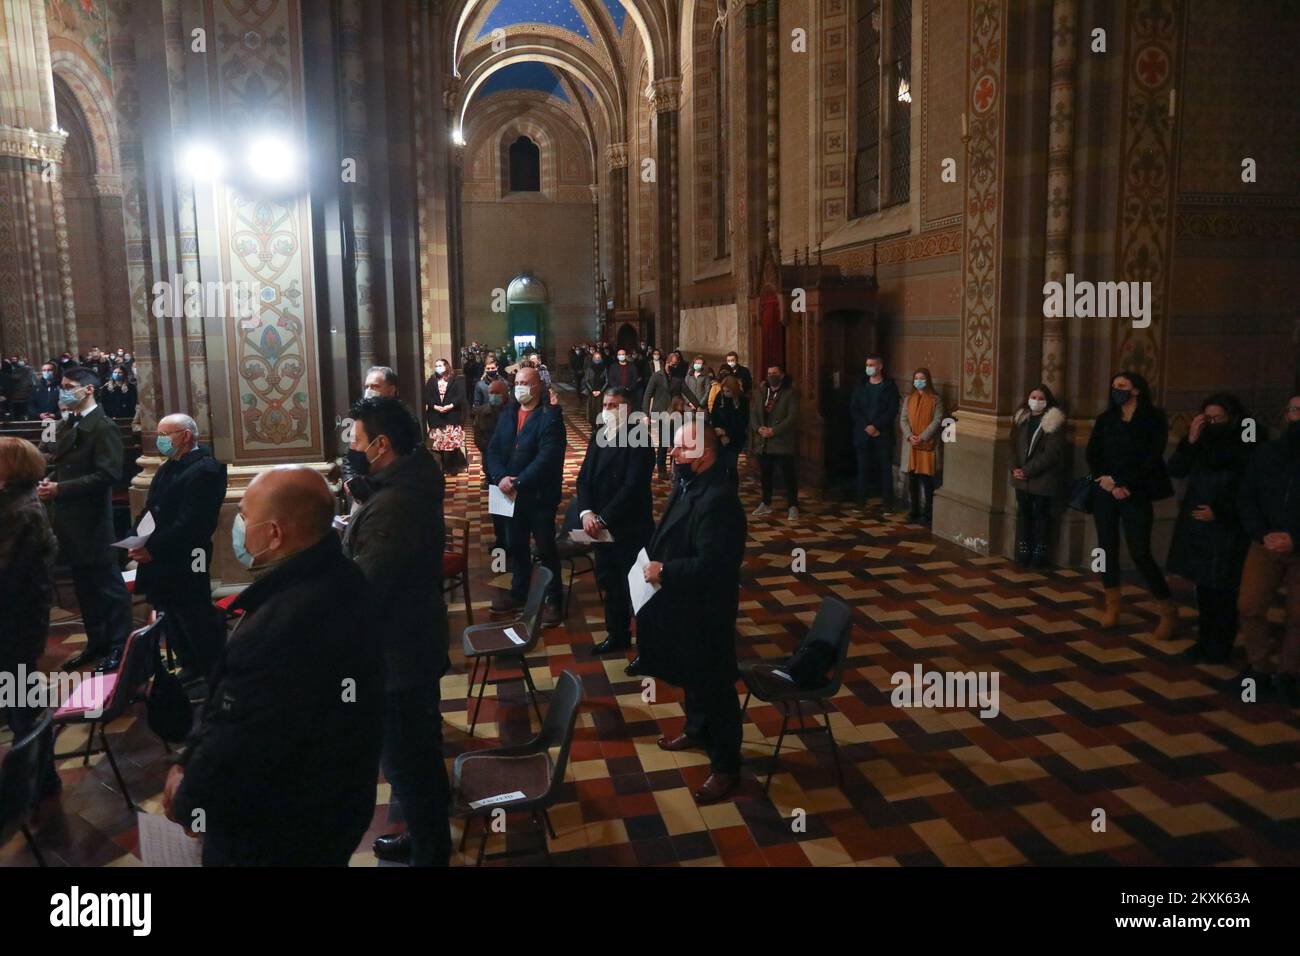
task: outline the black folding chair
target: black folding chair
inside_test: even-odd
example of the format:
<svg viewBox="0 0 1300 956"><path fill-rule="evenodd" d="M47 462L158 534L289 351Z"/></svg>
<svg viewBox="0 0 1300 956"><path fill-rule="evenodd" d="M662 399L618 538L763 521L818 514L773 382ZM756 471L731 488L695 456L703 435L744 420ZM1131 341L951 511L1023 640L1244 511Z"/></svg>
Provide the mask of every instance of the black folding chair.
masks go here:
<svg viewBox="0 0 1300 956"><path fill-rule="evenodd" d="M41 770L49 759L53 745L52 712L47 709L42 713L33 727L13 744L0 761L0 846L4 845L18 832L22 833L39 866L45 867L47 864L29 827L40 798L40 782Z"/></svg>
<svg viewBox="0 0 1300 956"><path fill-rule="evenodd" d="M486 686L489 681L498 682L505 678L488 678L494 659L510 661L519 665L527 692L540 722L542 717L537 700L536 689L527 664L527 656L536 646L542 633L541 618L546 591L552 580L552 572L539 564L533 568L528 595L521 616L516 620L468 626L463 633L463 649L466 659L474 662L467 693L472 697L480 663L483 663L483 674L468 734L473 735ZM507 633L507 629L513 631L519 641L513 640Z"/></svg>

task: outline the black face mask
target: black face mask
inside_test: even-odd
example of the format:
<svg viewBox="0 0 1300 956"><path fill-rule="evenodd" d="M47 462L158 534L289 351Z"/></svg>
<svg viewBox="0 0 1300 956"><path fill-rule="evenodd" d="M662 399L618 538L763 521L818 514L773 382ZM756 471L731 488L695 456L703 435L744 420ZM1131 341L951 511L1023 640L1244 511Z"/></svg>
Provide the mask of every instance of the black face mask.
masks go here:
<svg viewBox="0 0 1300 956"><path fill-rule="evenodd" d="M779 376L770 376L766 379L769 385L772 389L776 389L780 387L782 380Z"/></svg>
<svg viewBox="0 0 1300 956"><path fill-rule="evenodd" d="M1110 396L1110 400L1112 405L1117 408L1122 406L1127 403L1130 398L1132 393L1126 389L1111 389Z"/></svg>
<svg viewBox="0 0 1300 956"><path fill-rule="evenodd" d="M355 450L349 449L346 453L346 459L354 475L363 476L368 475L370 468L370 462L364 450Z"/></svg>

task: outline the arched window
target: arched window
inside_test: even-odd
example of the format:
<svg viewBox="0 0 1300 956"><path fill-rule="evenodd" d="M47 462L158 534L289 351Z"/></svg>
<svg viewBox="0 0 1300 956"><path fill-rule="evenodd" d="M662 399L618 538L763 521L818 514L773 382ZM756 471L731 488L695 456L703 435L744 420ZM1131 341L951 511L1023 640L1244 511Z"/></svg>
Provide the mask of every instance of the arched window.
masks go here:
<svg viewBox="0 0 1300 956"><path fill-rule="evenodd" d="M912 0L856 0L854 171L853 213L856 218L878 211L885 206L908 202L910 195L910 135L912 19Z"/></svg>
<svg viewBox="0 0 1300 956"><path fill-rule="evenodd" d="M529 137L521 135L509 148L509 188L511 192L541 192L540 149Z"/></svg>

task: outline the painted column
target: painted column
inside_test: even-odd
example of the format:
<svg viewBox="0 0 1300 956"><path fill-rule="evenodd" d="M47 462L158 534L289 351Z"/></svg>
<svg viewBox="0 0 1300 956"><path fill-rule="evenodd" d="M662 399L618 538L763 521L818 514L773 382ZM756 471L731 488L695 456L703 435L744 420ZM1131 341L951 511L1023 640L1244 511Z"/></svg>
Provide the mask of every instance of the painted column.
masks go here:
<svg viewBox="0 0 1300 956"><path fill-rule="evenodd" d="M656 158L656 177L658 208L656 297L658 313L656 327L657 340L676 343L679 335L680 307L680 262L678 158L681 85L680 78L672 77L653 81L648 92L650 105L655 114Z"/></svg>
<svg viewBox="0 0 1300 956"><path fill-rule="evenodd" d="M630 309L629 216L628 175L629 163L629 148L626 142L609 144L606 151L606 160L609 177L609 206L611 270L612 292L616 309Z"/></svg>
<svg viewBox="0 0 1300 956"><path fill-rule="evenodd" d="M367 79L362 44L364 18L360 0L343 0L339 6L338 40L342 81L340 85L344 157L355 162L355 180L349 184L356 319L357 359L362 371L376 364L374 317L371 292L373 280L370 243L371 235L370 219L367 105L365 95Z"/></svg>
<svg viewBox="0 0 1300 956"><path fill-rule="evenodd" d="M1047 195L1044 282L1063 282L1070 267L1072 215L1072 189L1077 19L1076 0L1053 0L1050 121L1048 142ZM1043 382L1058 396L1063 394L1068 334L1066 317L1044 317L1042 329L1041 377Z"/></svg>

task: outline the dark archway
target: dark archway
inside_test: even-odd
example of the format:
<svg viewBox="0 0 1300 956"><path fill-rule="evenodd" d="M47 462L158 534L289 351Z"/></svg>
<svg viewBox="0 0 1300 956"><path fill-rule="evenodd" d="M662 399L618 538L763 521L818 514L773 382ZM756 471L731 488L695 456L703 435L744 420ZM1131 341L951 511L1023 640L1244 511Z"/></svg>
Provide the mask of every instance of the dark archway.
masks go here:
<svg viewBox="0 0 1300 956"><path fill-rule="evenodd" d="M509 147L509 192L541 192L541 160L539 147L528 136L521 136Z"/></svg>

